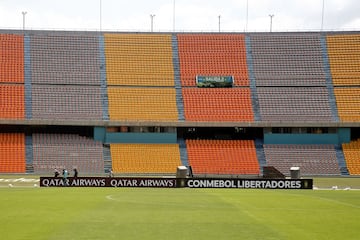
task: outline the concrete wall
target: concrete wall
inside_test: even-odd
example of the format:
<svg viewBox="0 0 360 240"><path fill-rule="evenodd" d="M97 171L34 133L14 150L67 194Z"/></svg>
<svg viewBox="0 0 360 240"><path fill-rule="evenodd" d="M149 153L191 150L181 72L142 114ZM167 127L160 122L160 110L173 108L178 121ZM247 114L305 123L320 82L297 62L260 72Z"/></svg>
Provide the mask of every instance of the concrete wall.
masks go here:
<svg viewBox="0 0 360 240"><path fill-rule="evenodd" d="M177 136L176 132L167 133L161 132L141 132L143 133L137 132L106 132L106 128L100 127L94 127L94 138L96 141L100 141L104 143L177 143Z"/></svg>

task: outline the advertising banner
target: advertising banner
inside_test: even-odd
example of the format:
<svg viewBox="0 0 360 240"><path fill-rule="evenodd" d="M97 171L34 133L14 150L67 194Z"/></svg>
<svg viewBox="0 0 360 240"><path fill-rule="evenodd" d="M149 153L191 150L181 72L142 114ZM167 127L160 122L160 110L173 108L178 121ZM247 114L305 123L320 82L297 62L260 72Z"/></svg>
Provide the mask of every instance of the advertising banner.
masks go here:
<svg viewBox="0 0 360 240"><path fill-rule="evenodd" d="M140 187L163 188L188 187L189 188L225 188L248 189L313 189L313 179L240 179L192 178L135 178L127 177L129 178L115 177L82 177L74 178L70 177L65 180L63 178L55 177L40 177L40 186L43 187Z"/></svg>
<svg viewBox="0 0 360 240"><path fill-rule="evenodd" d="M233 76L201 76L197 75L196 78L196 83L197 87L232 87L233 85L234 80Z"/></svg>
<svg viewBox="0 0 360 240"><path fill-rule="evenodd" d="M176 187L176 178L119 178L111 177L113 178L107 177L82 177L74 178L70 177L65 180L63 178L47 177L40 177L40 186L43 187L158 187L169 188Z"/></svg>
<svg viewBox="0 0 360 240"><path fill-rule="evenodd" d="M187 187L192 188L232 188L253 189L313 189L313 179L211 179L203 178L201 179L197 178L188 179L187 183Z"/></svg>

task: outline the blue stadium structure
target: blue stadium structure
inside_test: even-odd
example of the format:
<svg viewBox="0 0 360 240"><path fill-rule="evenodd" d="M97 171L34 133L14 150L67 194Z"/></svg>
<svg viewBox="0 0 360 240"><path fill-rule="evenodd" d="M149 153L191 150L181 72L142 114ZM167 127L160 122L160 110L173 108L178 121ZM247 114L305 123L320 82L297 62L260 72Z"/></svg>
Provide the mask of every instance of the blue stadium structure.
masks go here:
<svg viewBox="0 0 360 240"><path fill-rule="evenodd" d="M104 174L110 170L119 175L175 175L177 167L181 165L190 166L195 176L222 176L261 177L265 167L271 167L288 177L291 167L299 167L302 176L355 176L360 174L360 32L217 33L168 33L37 31L0 30L0 173L22 173L51 174L55 168L76 168L83 174Z"/></svg>

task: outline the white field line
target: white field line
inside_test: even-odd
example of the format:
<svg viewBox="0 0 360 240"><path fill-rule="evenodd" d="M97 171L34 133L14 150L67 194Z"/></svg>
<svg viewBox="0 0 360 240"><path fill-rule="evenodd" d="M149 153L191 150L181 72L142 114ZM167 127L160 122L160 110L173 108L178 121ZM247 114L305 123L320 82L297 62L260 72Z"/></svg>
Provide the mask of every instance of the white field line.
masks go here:
<svg viewBox="0 0 360 240"><path fill-rule="evenodd" d="M36 183L40 182L40 179L24 178L8 178L10 179L4 178L0 178L0 183Z"/></svg>

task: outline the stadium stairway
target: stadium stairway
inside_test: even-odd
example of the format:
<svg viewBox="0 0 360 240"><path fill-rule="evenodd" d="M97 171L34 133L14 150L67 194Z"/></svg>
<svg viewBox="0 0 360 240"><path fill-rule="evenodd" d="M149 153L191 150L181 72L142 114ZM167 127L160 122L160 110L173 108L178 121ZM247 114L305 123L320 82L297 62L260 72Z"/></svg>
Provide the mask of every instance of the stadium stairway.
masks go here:
<svg viewBox="0 0 360 240"><path fill-rule="evenodd" d="M34 173L33 160L33 151L32 136L30 135L26 135L25 138L25 148L26 166L26 173L30 174L33 173Z"/></svg>
<svg viewBox="0 0 360 240"><path fill-rule="evenodd" d="M109 109L107 90L106 74L106 70L105 51L104 36L102 35L100 36L99 37L99 43L100 67L100 78L101 92L102 106L102 110L103 120L109 120L109 113L108 109Z"/></svg>
<svg viewBox="0 0 360 240"><path fill-rule="evenodd" d="M263 140L259 139L255 139L256 154L257 156L260 167L260 172L262 176L263 174L263 169L266 165L267 167L266 160L263 145Z"/></svg>
<svg viewBox="0 0 360 240"><path fill-rule="evenodd" d="M181 83L180 76L180 71L179 52L177 38L175 34L174 33L171 37L171 44L173 56L174 74L175 87L176 95L176 104L178 111L178 117L179 121L183 121L185 120L184 109L184 103L182 95Z"/></svg>
<svg viewBox="0 0 360 240"><path fill-rule="evenodd" d="M335 145L336 155L337 159L340 169L341 175L347 175L345 176L349 175L349 170L348 172L347 166L346 164L344 155L341 145Z"/></svg>
<svg viewBox="0 0 360 240"><path fill-rule="evenodd" d="M24 68L25 96L25 118L27 119L31 119L32 117L32 95L31 76L31 63L30 44L30 38L27 34L24 37Z"/></svg>
<svg viewBox="0 0 360 240"><path fill-rule="evenodd" d="M112 168L112 160L111 156L110 147L109 145L103 145L103 151L104 167L104 171L105 173L109 173Z"/></svg>
<svg viewBox="0 0 360 240"><path fill-rule="evenodd" d="M186 144L184 140L184 139L181 138L177 141L179 145L180 154L180 158L183 165L184 166L189 166L187 150L186 148Z"/></svg>
<svg viewBox="0 0 360 240"><path fill-rule="evenodd" d="M326 80L326 85L328 92L329 100L329 104L331 109L333 121L338 122L339 122L339 118L338 113L334 91L333 83L331 75L329 60L327 52L327 49L326 38L323 34L320 39L320 42L322 50L322 55L324 68Z"/></svg>
<svg viewBox="0 0 360 240"><path fill-rule="evenodd" d="M178 45L177 38L175 34L173 34L172 37L172 50L173 58L174 76L176 95L176 103L178 111L178 119L179 121L183 121L185 120L184 113L184 106L183 101L181 84L180 75L180 67L178 49Z"/></svg>
<svg viewBox="0 0 360 240"><path fill-rule="evenodd" d="M251 101L252 103L255 121L261 121L260 109L259 105L257 92L256 85L256 81L253 68L253 63L250 38L251 37L247 36L245 38L246 54L246 58L248 71L250 83L251 97Z"/></svg>

